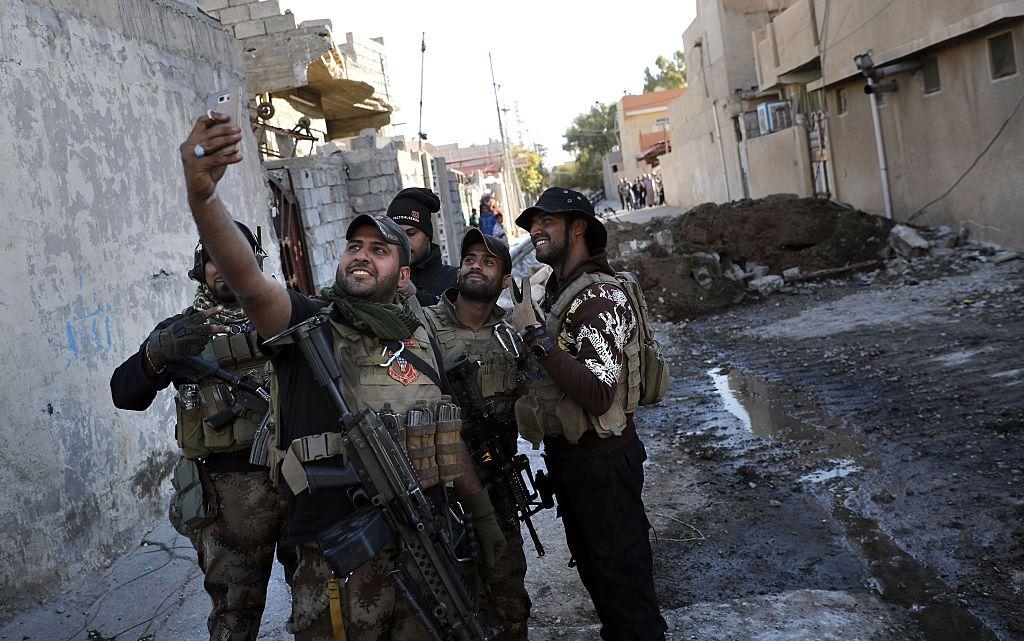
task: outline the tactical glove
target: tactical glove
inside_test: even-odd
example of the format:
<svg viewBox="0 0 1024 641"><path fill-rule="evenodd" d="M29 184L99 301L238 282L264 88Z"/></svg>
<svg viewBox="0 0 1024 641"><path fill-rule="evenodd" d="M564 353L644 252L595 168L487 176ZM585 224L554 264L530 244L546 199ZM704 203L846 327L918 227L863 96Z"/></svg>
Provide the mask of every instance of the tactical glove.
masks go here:
<svg viewBox="0 0 1024 641"><path fill-rule="evenodd" d="M200 354L215 332L218 327L205 323L210 314L206 312L197 312L187 317L177 320L164 329L155 331L149 337L149 348L154 357L163 362L177 361L188 356L194 356Z"/></svg>
<svg viewBox="0 0 1024 641"><path fill-rule="evenodd" d="M487 568L494 568L497 559L506 546L506 540L497 520L494 508L486 489L481 489L475 493L459 499L466 513L472 516L474 527L479 541L484 562Z"/></svg>
<svg viewBox="0 0 1024 641"><path fill-rule="evenodd" d="M522 336L529 327L534 327L543 324L542 318L532 299L532 288L528 277L524 276L520 285L516 283L514 279L510 279L509 289L513 305L508 321Z"/></svg>

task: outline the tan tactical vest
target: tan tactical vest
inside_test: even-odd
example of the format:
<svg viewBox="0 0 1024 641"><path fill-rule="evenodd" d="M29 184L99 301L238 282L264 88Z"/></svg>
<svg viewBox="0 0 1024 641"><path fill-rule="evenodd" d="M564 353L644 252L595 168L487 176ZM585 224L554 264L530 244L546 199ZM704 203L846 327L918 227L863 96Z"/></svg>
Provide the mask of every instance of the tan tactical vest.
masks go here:
<svg viewBox="0 0 1024 641"><path fill-rule="evenodd" d="M402 357L402 353L412 353L440 372L431 349L426 328L420 327L404 344L403 352L393 359L394 352L385 349L379 340L332 320L335 356L342 369L342 393L352 412L370 409L380 414L387 424L394 425L417 472L424 487L453 480L459 473L458 454L463 447L459 435L461 428L458 409L430 378ZM344 450L340 434L334 432L294 439L286 450L271 454L284 460L281 472L294 494L302 491L307 485L300 464L319 459L341 455ZM271 384L272 411L275 418L280 414L275 384Z"/></svg>
<svg viewBox="0 0 1024 641"><path fill-rule="evenodd" d="M197 384L184 384L179 386L175 397L176 413L176 439L185 457L191 459L200 459L213 454L237 451L249 448L261 418L256 412L246 410L236 419L217 431L203 421L235 404L228 385L212 377L206 377ZM264 380L263 371L267 359L256 347L256 331L214 337L206 346L200 357L240 377L250 375L261 384Z"/></svg>
<svg viewBox="0 0 1024 641"><path fill-rule="evenodd" d="M550 378L545 376L529 381L529 394L516 403L516 416L520 434L537 449L545 436L560 435L575 444L588 429L592 429L602 438L621 434L627 423L627 416L636 410L640 393L640 332L636 331L625 347L623 363L618 380L615 399L607 412L600 416L588 415L582 407L567 397ZM583 274L571 283L556 300L546 318L546 329L549 336L555 337L561 348L567 343L561 335L564 322L578 295L589 286L599 283L607 283L622 289L616 277L601 273Z"/></svg>
<svg viewBox="0 0 1024 641"><path fill-rule="evenodd" d="M464 354L471 360L481 361L482 365L478 371L478 380L483 398L495 397L496 405L513 402L518 394L517 365L514 357L503 348L495 334L495 330L505 323L501 320L506 311L496 306L496 314L477 332L461 324L458 320L454 304L446 295L442 295L440 302L423 311L446 360ZM506 408L496 407L499 412Z"/></svg>

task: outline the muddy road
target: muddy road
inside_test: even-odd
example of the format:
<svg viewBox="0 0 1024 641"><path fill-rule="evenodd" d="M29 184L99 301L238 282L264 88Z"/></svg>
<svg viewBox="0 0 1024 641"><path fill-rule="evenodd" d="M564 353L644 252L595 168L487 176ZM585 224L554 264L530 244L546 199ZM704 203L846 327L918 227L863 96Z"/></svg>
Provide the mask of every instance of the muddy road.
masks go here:
<svg viewBox="0 0 1024 641"><path fill-rule="evenodd" d="M646 499L655 538L656 584L673 641L964 641L1024 639L1024 260L997 265L975 260L952 267L925 263L845 280L795 286L791 291L691 321L657 325L672 362L672 387L663 405L639 410L637 421L648 450ZM0 624L0 640L204 640L208 605L191 547L162 520L138 547L99 577L88 577ZM568 558L560 523L550 510L535 517L548 554L540 560L527 542L528 586L534 601L530 638L534 641L594 641L600 637L593 611ZM288 639L289 594L278 568L272 581L261 639Z"/></svg>
<svg viewBox="0 0 1024 641"><path fill-rule="evenodd" d="M647 503L659 540L656 550L658 590L665 610L692 610L695 605L753 598L750 611L755 617L767 597L809 590L856 595L865 608L878 607L892 619L885 629L860 638L949 640L1024 639L1024 270L1019 260L1002 266L983 264L964 273L909 273L795 288L794 292L683 324L663 324L658 329L672 356L673 385L665 404L639 413L649 453ZM732 638L725 629L712 636L682 619L673 638ZM823 602L818 612L823 619L835 613ZM825 638L816 634L759 638Z"/></svg>

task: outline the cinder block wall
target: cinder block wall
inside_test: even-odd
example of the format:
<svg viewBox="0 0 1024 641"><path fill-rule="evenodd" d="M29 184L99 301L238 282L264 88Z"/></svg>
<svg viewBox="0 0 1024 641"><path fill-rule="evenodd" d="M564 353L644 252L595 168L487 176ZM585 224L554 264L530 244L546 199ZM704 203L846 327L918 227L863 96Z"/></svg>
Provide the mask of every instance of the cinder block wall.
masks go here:
<svg viewBox="0 0 1024 641"><path fill-rule="evenodd" d="M384 215L393 197L403 188L424 186L422 164L406 149L404 140L398 139L378 141L376 132L371 129L350 140L347 149L331 150L330 144L321 155L287 159L270 160L266 164L267 169L288 184L289 175L302 211L309 260L315 286L318 290L333 283L339 259L344 249L346 228L352 219L361 214Z"/></svg>
<svg viewBox="0 0 1024 641"><path fill-rule="evenodd" d="M7 125L0 128L0 195L4 221L0 238L0 323L4 328L0 342L0 522L0 602L10 609L70 576L99 566L138 541L143 528L166 516L167 475L175 457L172 396L164 392L148 413L118 411L112 406L108 383L112 370L136 349L157 322L189 305L195 286L186 277L197 235L186 204L178 147L203 107L208 92L244 83L241 46L233 35L189 5L170 0L4 0L0 5L0 95L6 107ZM221 192L236 219L265 226L265 243L278 265L269 219L266 186L251 137L246 138L246 162L228 170Z"/></svg>

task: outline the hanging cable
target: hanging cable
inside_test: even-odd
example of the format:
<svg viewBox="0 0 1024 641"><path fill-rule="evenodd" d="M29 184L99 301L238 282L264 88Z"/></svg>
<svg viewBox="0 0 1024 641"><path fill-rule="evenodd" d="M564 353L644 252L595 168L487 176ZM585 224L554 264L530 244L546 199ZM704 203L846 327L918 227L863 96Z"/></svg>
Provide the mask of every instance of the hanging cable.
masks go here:
<svg viewBox="0 0 1024 641"><path fill-rule="evenodd" d="M1014 108L1002 124L990 141L981 152L968 167L945 192L925 205L918 209L908 217L908 220L914 220L919 216L929 207L940 201L950 194L975 167L988 152L998 139L1024 103L1024 93L1022 93Z"/></svg>

